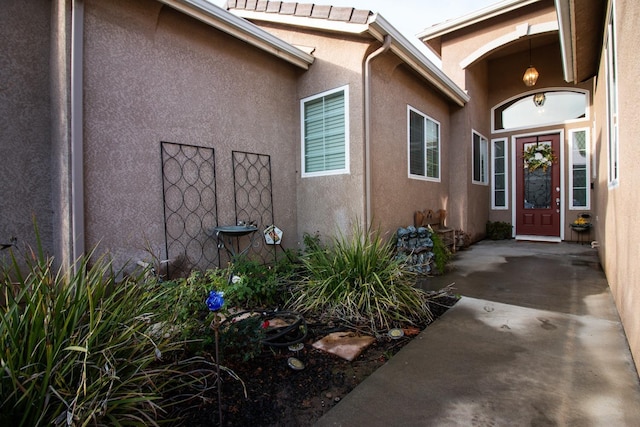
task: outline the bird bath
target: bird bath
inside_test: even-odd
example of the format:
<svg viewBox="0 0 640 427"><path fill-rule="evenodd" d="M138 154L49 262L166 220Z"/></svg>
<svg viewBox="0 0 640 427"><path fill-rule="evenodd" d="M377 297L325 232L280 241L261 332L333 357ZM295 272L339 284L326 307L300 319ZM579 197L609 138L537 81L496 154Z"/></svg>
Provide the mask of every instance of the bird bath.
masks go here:
<svg viewBox="0 0 640 427"><path fill-rule="evenodd" d="M224 226L219 226L212 228L218 240L218 248L224 248L227 252L231 260L234 261L239 256L246 254L246 253L254 242L254 238L252 237L248 245L243 249L239 251L239 238L248 235L255 233L258 229L255 225L226 225ZM233 239L236 239L236 245L233 244ZM238 249L236 252L236 246Z"/></svg>

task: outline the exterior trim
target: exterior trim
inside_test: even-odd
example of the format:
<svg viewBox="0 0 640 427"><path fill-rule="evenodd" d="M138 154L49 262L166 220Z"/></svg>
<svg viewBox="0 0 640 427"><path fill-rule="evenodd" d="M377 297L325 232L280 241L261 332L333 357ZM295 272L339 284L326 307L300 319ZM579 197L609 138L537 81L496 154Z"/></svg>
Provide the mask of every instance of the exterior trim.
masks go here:
<svg viewBox="0 0 640 427"><path fill-rule="evenodd" d="M280 24L353 34L363 34L368 33L381 43L385 43L385 36L391 36L390 50L428 82L451 101L461 107L465 105L470 99L469 95L431 61L403 35L384 18L378 13L370 15L366 24L351 23L344 21L336 21L275 13L258 12L241 9L231 9L232 13L240 17L258 21L279 23ZM160 0L164 1L188 1L186 0ZM203 1L201 0L188 0L192 1Z"/></svg>
<svg viewBox="0 0 640 427"><path fill-rule="evenodd" d="M245 20L236 16L217 6L205 0L157 0L167 5L210 26L233 36L305 70L315 61L313 56L291 45Z"/></svg>
<svg viewBox="0 0 640 427"><path fill-rule="evenodd" d="M570 0L555 0L556 11L558 19L559 38L561 51L561 60L563 68L564 80L569 83L578 83L575 81L576 71L576 65L574 48L572 40L571 28L570 5Z"/></svg>
<svg viewBox="0 0 640 427"><path fill-rule="evenodd" d="M395 53L401 59L452 101L462 107L470 100L470 96L462 89L458 86L440 69L434 64L416 47L411 43L394 27L379 14L375 14L370 20L369 25L369 32L381 42L386 34L392 37L391 51Z"/></svg>
<svg viewBox="0 0 640 427"><path fill-rule="evenodd" d="M531 25L527 24L518 25L515 31L500 37L484 45L472 53L460 62L460 68L465 69L488 54L497 49L523 37L553 32L558 30L558 23L554 21L544 23Z"/></svg>
<svg viewBox="0 0 640 427"><path fill-rule="evenodd" d="M467 27L476 24L538 2L541 0L506 0L499 3L487 7L461 17L443 22L443 23L434 25L418 33L416 36L423 41L430 40Z"/></svg>

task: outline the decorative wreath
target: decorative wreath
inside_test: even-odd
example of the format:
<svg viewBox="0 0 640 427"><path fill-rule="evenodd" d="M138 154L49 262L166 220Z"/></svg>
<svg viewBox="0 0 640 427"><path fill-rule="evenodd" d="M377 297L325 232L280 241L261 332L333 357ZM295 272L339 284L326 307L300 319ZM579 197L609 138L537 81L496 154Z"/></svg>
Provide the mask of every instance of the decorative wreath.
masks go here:
<svg viewBox="0 0 640 427"><path fill-rule="evenodd" d="M557 159L550 144L537 144L529 147L523 151L524 166L529 172L533 172L539 169L542 169L544 173L553 163L557 161Z"/></svg>

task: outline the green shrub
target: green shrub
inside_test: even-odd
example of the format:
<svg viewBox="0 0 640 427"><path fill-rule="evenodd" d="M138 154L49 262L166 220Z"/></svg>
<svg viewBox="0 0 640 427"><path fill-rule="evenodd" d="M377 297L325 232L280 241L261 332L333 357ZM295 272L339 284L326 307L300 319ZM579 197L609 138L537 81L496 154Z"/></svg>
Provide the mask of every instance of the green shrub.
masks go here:
<svg viewBox="0 0 640 427"><path fill-rule="evenodd" d="M394 245L389 242L384 242L378 232L365 231L361 226L357 226L349 239L342 235L334 238L330 246L323 246L317 238L308 237L305 241L307 252L302 258L303 267L301 280L293 282L291 289L292 296L288 304L292 310L333 318L337 317L352 322L369 326L373 330L386 329L398 322L407 322L411 323L431 319L425 293L414 286L416 279L415 274L409 271L402 261L394 259Z"/></svg>
<svg viewBox="0 0 640 427"><path fill-rule="evenodd" d="M294 270L294 265L288 258L279 260L276 265L264 265L258 262L241 258L226 268L209 269L203 272L195 270L186 278L162 283L163 288L167 290L161 303L166 310L175 310L176 320L181 324L180 333L189 354L202 354L210 351L214 343L214 336L210 327L215 315L208 310L204 302L211 290L224 292L225 307L222 311L224 315L229 315L228 308L235 308L246 310L258 310L267 307L277 307L284 304L286 280ZM221 341L223 352L227 357L233 358L235 351L250 358L258 353L261 339L259 331L243 321L241 325L236 325L221 331ZM246 339L246 348L242 343Z"/></svg>
<svg viewBox="0 0 640 427"><path fill-rule="evenodd" d="M257 261L244 258L240 258L230 267L231 271L232 281L224 290L229 302L232 306L238 306L249 309L267 307L275 307L283 305L287 278L294 272L295 265L287 258L282 258L274 265L263 264Z"/></svg>
<svg viewBox="0 0 640 427"><path fill-rule="evenodd" d="M512 225L507 222L500 222L498 221L494 222L488 221L486 225L486 233L488 238L493 240L497 240L510 239L512 236Z"/></svg>
<svg viewBox="0 0 640 427"><path fill-rule="evenodd" d="M179 354L183 344L173 340L173 332L164 325L177 325L172 311L159 310L167 289L153 284L138 283L135 277L117 284L109 263L101 259L89 267L88 256L79 260L75 272L54 271L52 261L41 253L26 258L26 268L20 268L16 258L12 256L12 265L3 275L3 300L0 305L0 425L25 426L50 425L157 425L179 394L184 401L194 396L185 387L215 374L213 369L197 374L192 364L174 360Z"/></svg>
<svg viewBox="0 0 640 427"><path fill-rule="evenodd" d="M438 274L444 274L445 272L446 265L449 261L451 257L451 253L448 247L444 243L441 237L436 233L431 233L431 238L433 242L434 263Z"/></svg>

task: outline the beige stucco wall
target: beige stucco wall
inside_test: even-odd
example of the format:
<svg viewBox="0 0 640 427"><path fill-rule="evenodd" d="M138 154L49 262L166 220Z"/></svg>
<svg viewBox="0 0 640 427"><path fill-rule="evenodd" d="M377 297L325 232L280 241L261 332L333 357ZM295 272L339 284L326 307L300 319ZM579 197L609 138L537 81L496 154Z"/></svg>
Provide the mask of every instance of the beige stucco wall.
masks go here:
<svg viewBox="0 0 640 427"><path fill-rule="evenodd" d="M637 311L640 306L640 265L638 258L640 246L636 231L640 228L640 199L637 188L640 178L640 147L637 142L637 136L640 131L640 123L637 117L637 106L640 87L637 76L640 71L640 59L637 54L637 36L635 28L640 20L640 4L633 0L616 0L616 15L619 110L619 186L610 188L608 184L607 154L608 132L606 121L606 75L603 61L600 66L595 99L596 119L596 134L600 161L598 167L597 198L598 207L596 225L602 263L622 321L637 368L640 371L640 316Z"/></svg>
<svg viewBox="0 0 640 427"><path fill-rule="evenodd" d="M50 254L53 250L52 172L51 155L51 102L49 85L50 77L49 73L51 25L51 2L47 0L7 0L2 2L2 11L0 15L0 44L2 51L0 55L0 194L0 243L8 243L11 237L16 237L20 248L36 245L33 222L35 216L44 249ZM0 265L8 260L8 251L1 251L0 256Z"/></svg>
<svg viewBox="0 0 640 427"><path fill-rule="evenodd" d="M116 0L108 2L92 0L86 2L85 39L85 126L85 171L87 248L99 244L102 250L110 250L118 263L149 257L144 248L148 245L163 256L164 228L160 147L161 141L215 148L218 224L235 223L232 149L271 155L275 223L285 231L283 246L295 246L297 223L295 180L297 134L296 129L297 111L296 80L301 72L291 65L152 0Z"/></svg>
<svg viewBox="0 0 640 427"><path fill-rule="evenodd" d="M375 59L372 63L371 106L371 184L372 225L382 232L391 235L401 226L405 227L413 224L413 213L418 210L432 209L436 211L440 209L449 209L449 157L452 147L450 139L449 112L449 104L436 92L420 79L392 53L388 53ZM408 178L408 105L440 124L440 182Z"/></svg>
<svg viewBox="0 0 640 427"><path fill-rule="evenodd" d="M500 38L519 31L518 27L524 25L533 25L557 21L553 0L544 0L522 9L484 21L480 29L474 26L442 36L440 43L443 71L461 87L467 89L466 85L468 81L463 70L460 66L461 62L484 46L492 43Z"/></svg>
<svg viewBox="0 0 640 427"><path fill-rule="evenodd" d="M364 188L365 188L363 143L364 139L363 120L363 60L372 40L366 38L304 29L299 27L283 27L279 24L256 21L256 24L285 41L295 45L313 48L314 63L301 77L297 83L296 120L290 124L296 131L295 153L296 159L292 166L296 173L296 186L297 192L296 209L299 220L298 227L299 243L305 233L318 234L323 240L341 233L349 233L356 223L363 223L365 216ZM347 85L349 96L349 173L345 174L302 178L300 119L299 100Z"/></svg>

